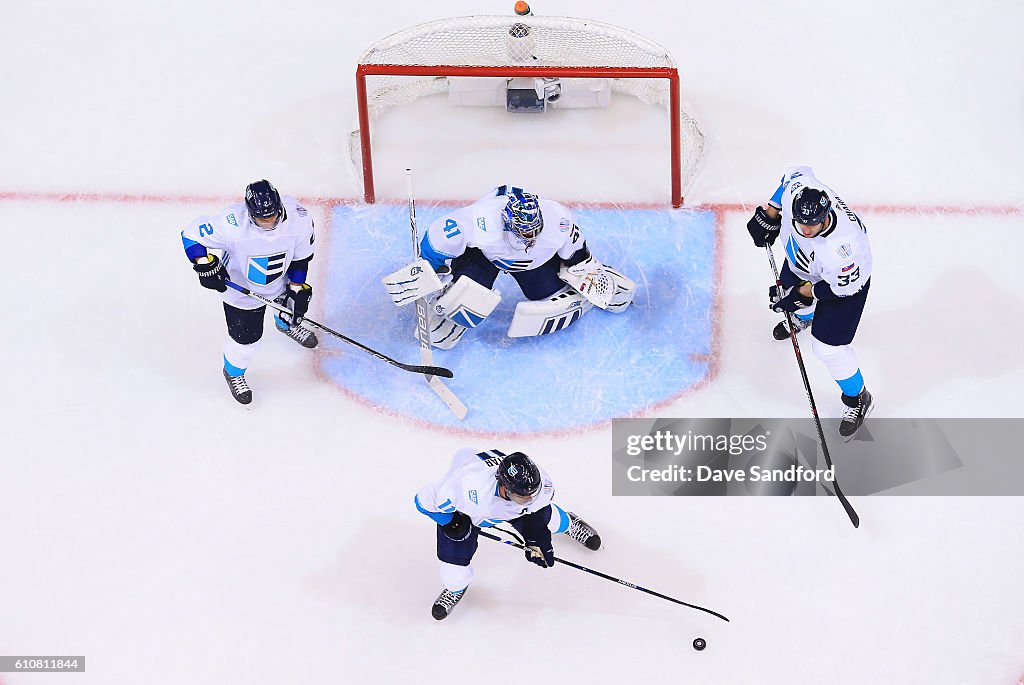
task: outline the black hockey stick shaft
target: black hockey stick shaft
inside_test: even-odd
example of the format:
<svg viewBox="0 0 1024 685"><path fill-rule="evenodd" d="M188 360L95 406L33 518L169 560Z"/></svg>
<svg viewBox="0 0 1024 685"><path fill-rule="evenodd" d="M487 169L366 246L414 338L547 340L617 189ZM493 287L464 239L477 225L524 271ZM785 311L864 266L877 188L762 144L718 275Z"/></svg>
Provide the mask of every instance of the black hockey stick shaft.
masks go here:
<svg viewBox="0 0 1024 685"><path fill-rule="evenodd" d="M406 371L432 376L453 377L453 372L446 368L434 366L408 365L391 358L320 323L308 318L303 318L303 323L307 323L343 341L360 349L381 360ZM291 314L290 310L274 301L261 295L252 292L248 289L229 280L224 280L227 286L243 294L260 301L272 308L284 313Z"/></svg>
<svg viewBox="0 0 1024 685"><path fill-rule="evenodd" d="M786 312L786 318L790 333L790 337L809 403L818 434L821 447L827 466L834 471L833 465L805 367L797 337L797 333L794 323L794 315L790 312ZM859 528L860 520L859 516L840 488L837 473L833 481L835 493L855 528ZM767 243L765 246L777 286L781 291L782 285L772 249Z"/></svg>
<svg viewBox="0 0 1024 685"><path fill-rule="evenodd" d="M556 562L620 584L656 597L700 611L714 616L729 623L728 617L709 609L682 601L612 576L554 556ZM524 544L504 539L481 529L478 535L521 549L526 549Z"/></svg>

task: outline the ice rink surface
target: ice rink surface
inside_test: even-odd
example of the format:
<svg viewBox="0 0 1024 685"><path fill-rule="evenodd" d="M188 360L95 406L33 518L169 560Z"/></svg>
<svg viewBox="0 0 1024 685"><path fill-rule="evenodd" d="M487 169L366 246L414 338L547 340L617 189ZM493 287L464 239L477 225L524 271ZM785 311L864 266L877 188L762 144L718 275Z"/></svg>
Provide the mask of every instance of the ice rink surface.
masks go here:
<svg viewBox="0 0 1024 685"><path fill-rule="evenodd" d="M26 2L7 8L0 59L5 115L0 137L0 196L12 291L2 326L0 441L0 655L85 654L85 675L0 674L1 685L65 683L146 685L541 680L556 682L1015 684L1024 676L1024 499L869 496L854 501L864 523L854 531L833 499L625 498L610 496L610 430L605 426L534 436L486 436L433 427L444 407L425 393L419 419L360 398L328 379L318 359L271 330L249 376L257 399L246 409L231 401L219 372L224 320L216 296L200 288L180 249L183 224L239 199L246 183L264 177L307 202L333 247L313 261L313 314L344 331L348 306L330 283L345 263L333 249L347 238L334 210L361 196L346 159L345 138L354 121L354 62L373 39L439 17L511 11L504 3L277 4L185 1L160 4ZM632 29L668 47L682 70L684 103L708 134L707 160L686 205L717 216L719 263L699 286L714 293L717 333L706 379L655 412L661 416L804 416L808 410L791 350L769 337L775 321L764 306L769 267L742 227L754 206L769 197L786 167L806 162L861 215L871 232L876 274L856 349L881 417L1022 417L1024 302L1018 243L1024 205L1021 4L720 2L662 3L553 0L533 7L538 14L588 17ZM405 166L414 166L423 202L469 200L510 179L569 204L651 205L668 199L667 121L660 109L627 102L609 111L511 119L499 111L453 111L435 98L387 114L376 126L378 197L402 202ZM452 618L437 624L427 612L439 589L431 524L412 507L412 493L444 472L455 449L466 444L527 451L553 475L561 502L598 527L607 546L596 554L556 539L558 555L730 616L729 624L565 568L541 571L504 546L481 541L474 584ZM808 370L823 415L839 414L838 391L809 353ZM502 400L528 415L531 394L509 392ZM384 302L380 325L405 330L395 310ZM602 337L581 335L574 343L593 349ZM405 250L408 226L400 224L393 240ZM689 646L698 635L709 642L701 654ZM644 225L624 224L623 242ZM672 352L669 338L649 352Z"/></svg>

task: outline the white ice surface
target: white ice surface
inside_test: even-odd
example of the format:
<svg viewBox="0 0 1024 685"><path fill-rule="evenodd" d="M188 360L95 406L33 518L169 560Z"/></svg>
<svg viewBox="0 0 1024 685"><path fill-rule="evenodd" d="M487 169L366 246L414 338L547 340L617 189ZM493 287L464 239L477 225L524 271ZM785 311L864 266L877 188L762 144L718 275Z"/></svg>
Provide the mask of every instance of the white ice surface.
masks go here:
<svg viewBox="0 0 1024 685"><path fill-rule="evenodd" d="M354 115L354 60L372 39L439 16L509 11L503 4L472 2L363 4L179 2L25 3L6 8L0 54L4 123L0 130L0 197L10 293L0 336L0 654L86 654L89 670L82 676L0 674L0 683L174 684L403 682L413 678L578 682L1013 684L1024 672L1022 498L860 498L861 530L852 529L830 499L687 499L610 497L609 431L496 445L532 452L558 480L559 498L599 527L608 547L596 555L563 543L559 554L731 616L730 625L563 567L541 572L510 550L482 541L472 590L451 619L437 625L427 613L438 588L431 527L410 505L414 490L440 473L464 438L403 423L351 400L320 380L304 350L271 331L250 376L258 399L246 410L229 400L218 368L223 325L220 307L182 260L179 225L236 198L247 182L266 175L285 192L309 198L359 197L345 158L344 138ZM709 135L709 156L689 202L752 206L768 197L785 166L808 162L857 209L871 228L878 269L857 346L880 416L1024 416L1020 346L1024 322L1018 243L1022 214L967 210L1024 207L1021 3L949 3L655 2L560 1L534 6L538 13L591 17L634 29L669 47L682 68L685 98ZM428 100L379 122L378 193L400 199L404 165L416 165L423 197L474 198L491 180L519 177L561 199L654 202L668 197L663 117L654 107L510 122L498 113L452 113ZM662 415L805 415L800 379L789 351L770 340L764 301L767 266L742 229L748 211L725 213L718 376ZM836 413L834 386L810 354L807 365L824 413ZM710 646L698 655L688 644L699 634Z"/></svg>

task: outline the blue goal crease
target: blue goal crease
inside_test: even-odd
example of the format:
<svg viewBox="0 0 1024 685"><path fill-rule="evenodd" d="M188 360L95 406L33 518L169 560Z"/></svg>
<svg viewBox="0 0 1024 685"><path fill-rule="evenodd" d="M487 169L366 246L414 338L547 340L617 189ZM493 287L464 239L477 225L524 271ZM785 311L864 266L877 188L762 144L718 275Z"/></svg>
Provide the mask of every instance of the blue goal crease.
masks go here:
<svg viewBox="0 0 1024 685"><path fill-rule="evenodd" d="M377 406L438 425L481 431L528 433L577 429L635 413L674 399L709 376L713 353L714 294L718 245L714 212L701 210L590 208L576 210L576 217L596 258L626 274L638 284L633 305L621 315L593 309L567 330L534 338L509 338L506 334L516 304L524 298L511 276L500 275L495 285L503 299L481 327L469 330L454 351L434 350L434 364L451 368L456 377L446 382L470 409L465 421L458 421L428 387L413 375L401 372L328 337L320 345L340 352L321 357L322 372L336 383ZM414 306L395 308L380 279L412 260L405 206L336 206L331 223L332 238L324 256L318 254L325 320L344 327L346 334L398 360L418 364ZM424 227L454 205L418 206L419 224Z"/></svg>

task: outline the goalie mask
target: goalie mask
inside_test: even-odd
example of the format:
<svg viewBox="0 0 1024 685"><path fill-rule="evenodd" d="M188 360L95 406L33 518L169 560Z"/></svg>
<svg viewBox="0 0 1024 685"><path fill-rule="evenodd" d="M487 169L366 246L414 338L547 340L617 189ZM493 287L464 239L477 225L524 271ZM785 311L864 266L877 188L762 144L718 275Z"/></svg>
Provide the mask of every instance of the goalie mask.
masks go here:
<svg viewBox="0 0 1024 685"><path fill-rule="evenodd" d="M543 228L543 222L538 197L519 188L511 188L508 195L508 200L502 215L505 230L512 233L520 239L528 249L534 245Z"/></svg>

